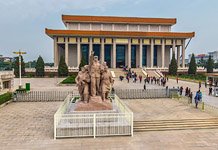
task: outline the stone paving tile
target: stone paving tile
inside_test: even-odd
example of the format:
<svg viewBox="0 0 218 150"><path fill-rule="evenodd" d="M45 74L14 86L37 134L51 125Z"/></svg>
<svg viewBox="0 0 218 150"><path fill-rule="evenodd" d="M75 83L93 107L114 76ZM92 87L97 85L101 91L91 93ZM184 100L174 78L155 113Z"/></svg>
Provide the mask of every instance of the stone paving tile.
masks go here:
<svg viewBox="0 0 218 150"><path fill-rule="evenodd" d="M29 150L31 149L36 150L40 149L57 150L67 149L72 150L111 149L134 149L138 150L143 149L159 150L182 149L198 150L205 149L213 150L218 149L218 129L204 130L196 130L174 131L149 132L135 133L133 137L126 136L114 137L85 138L61 139L53 140L53 116L61 103L61 102L21 102L17 103L12 103L0 109L0 149L3 150L7 149L12 150ZM156 100L137 100L133 101L127 100L125 102L135 114L135 117L139 119L151 119L153 115L157 119L174 119L178 117L183 118L203 118L212 117L211 115L192 108L190 108L170 99ZM161 103L161 106L157 106Z"/></svg>

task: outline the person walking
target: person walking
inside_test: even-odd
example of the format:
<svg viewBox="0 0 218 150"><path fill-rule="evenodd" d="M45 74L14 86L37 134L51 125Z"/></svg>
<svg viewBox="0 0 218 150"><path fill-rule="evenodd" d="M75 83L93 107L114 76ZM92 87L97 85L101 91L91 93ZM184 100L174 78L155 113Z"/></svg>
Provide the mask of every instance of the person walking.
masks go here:
<svg viewBox="0 0 218 150"><path fill-rule="evenodd" d="M144 90L146 90L146 82L144 85Z"/></svg>
<svg viewBox="0 0 218 150"><path fill-rule="evenodd" d="M197 91L194 99L195 99L195 107L198 108L199 95L199 91Z"/></svg>
<svg viewBox="0 0 218 150"><path fill-rule="evenodd" d="M180 95L182 95L183 91L183 87L181 86L179 90L180 91Z"/></svg>
<svg viewBox="0 0 218 150"><path fill-rule="evenodd" d="M209 87L209 95L212 95L212 87Z"/></svg>
<svg viewBox="0 0 218 150"><path fill-rule="evenodd" d="M178 75L176 78L177 83L178 85L179 78L178 80Z"/></svg>
<svg viewBox="0 0 218 150"><path fill-rule="evenodd" d="M201 87L201 81L199 81L199 90Z"/></svg>
<svg viewBox="0 0 218 150"><path fill-rule="evenodd" d="M142 77L143 76L139 75L140 84L142 81Z"/></svg>
<svg viewBox="0 0 218 150"><path fill-rule="evenodd" d="M192 103L192 100L193 94L194 93L190 92L189 97L189 103Z"/></svg>

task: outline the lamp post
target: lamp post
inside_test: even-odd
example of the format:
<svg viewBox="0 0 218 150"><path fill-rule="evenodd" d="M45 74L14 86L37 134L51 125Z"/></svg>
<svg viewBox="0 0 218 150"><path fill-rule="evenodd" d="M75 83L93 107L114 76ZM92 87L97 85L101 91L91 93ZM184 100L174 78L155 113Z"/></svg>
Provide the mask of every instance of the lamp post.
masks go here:
<svg viewBox="0 0 218 150"><path fill-rule="evenodd" d="M21 77L21 56L24 54L26 54L26 52L23 52L19 50L18 52L12 52L17 55L18 55L19 59L19 90L22 86Z"/></svg>

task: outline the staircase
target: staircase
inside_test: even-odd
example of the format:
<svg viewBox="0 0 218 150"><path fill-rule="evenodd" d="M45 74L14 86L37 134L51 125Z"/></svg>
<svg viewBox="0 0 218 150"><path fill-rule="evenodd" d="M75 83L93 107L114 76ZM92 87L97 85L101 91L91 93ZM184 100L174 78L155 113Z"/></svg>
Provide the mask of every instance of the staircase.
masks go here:
<svg viewBox="0 0 218 150"><path fill-rule="evenodd" d="M134 123L133 128L134 132L138 132L155 131L162 131L181 130L185 130L204 129L218 129L218 118L210 118L208 119L189 119L171 120L160 120L142 121L134 121Z"/></svg>
<svg viewBox="0 0 218 150"><path fill-rule="evenodd" d="M161 76L154 70L146 70L146 72L150 78L151 77L159 78Z"/></svg>
<svg viewBox="0 0 218 150"><path fill-rule="evenodd" d="M124 76L124 78L126 74L125 70L124 72L123 69L118 68L112 69L110 67L109 71L110 70L112 74L112 71L116 78L117 77L118 78L120 76ZM137 72L135 73L139 76L140 74L142 77L146 77L146 76L142 71L142 69L138 68L132 68L131 71Z"/></svg>

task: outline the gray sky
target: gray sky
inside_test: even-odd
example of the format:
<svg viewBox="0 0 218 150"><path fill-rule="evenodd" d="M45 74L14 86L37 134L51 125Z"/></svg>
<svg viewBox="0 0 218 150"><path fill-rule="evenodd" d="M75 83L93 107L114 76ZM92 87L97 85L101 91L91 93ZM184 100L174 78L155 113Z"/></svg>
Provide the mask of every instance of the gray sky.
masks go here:
<svg viewBox="0 0 218 150"><path fill-rule="evenodd" d="M217 37L218 33L218 18L217 20L218 12L218 0L13 0L9 1L5 0L0 0L0 54L7 56L14 56L11 52L21 49L27 52L27 55L24 57L25 61L36 59L40 54L46 62L53 62L53 46L52 39L44 33L45 28L60 29L64 29L64 26L61 20L61 14L84 15L102 15L125 16L150 17L177 18L177 24L173 26L173 31L196 32L196 37L191 42L187 50L186 55L193 52L196 53L205 53L209 51L213 51L218 50L218 45L217 47L218 39Z"/></svg>

